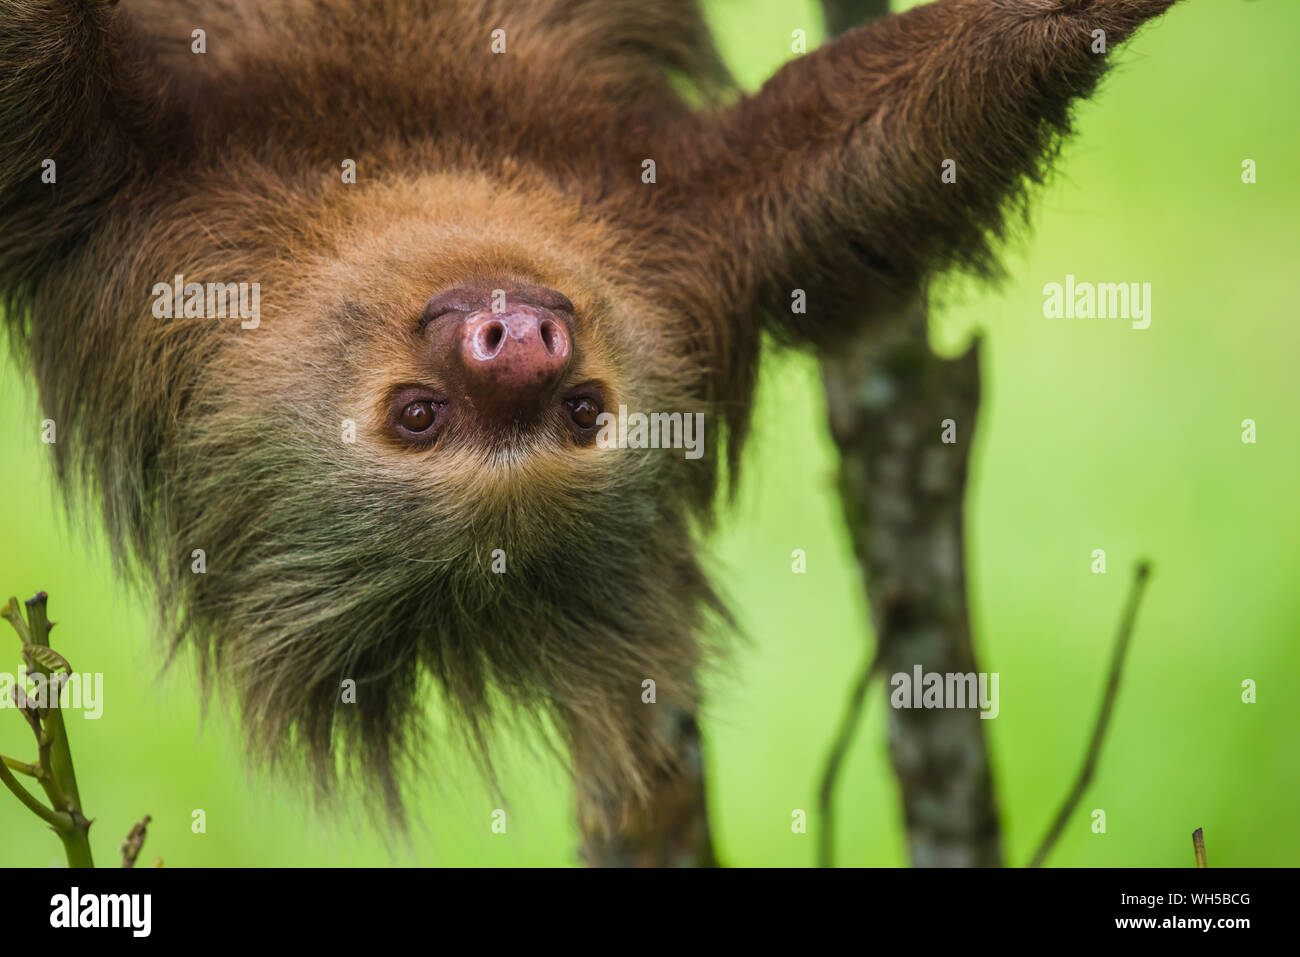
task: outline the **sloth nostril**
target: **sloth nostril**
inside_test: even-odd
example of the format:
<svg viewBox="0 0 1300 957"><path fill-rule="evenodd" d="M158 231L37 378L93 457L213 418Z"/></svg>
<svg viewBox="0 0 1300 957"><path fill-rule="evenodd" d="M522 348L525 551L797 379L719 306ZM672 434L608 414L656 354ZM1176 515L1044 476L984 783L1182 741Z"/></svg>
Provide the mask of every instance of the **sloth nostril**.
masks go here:
<svg viewBox="0 0 1300 957"><path fill-rule="evenodd" d="M554 321L546 320L541 323L540 334L543 344L547 352L552 355L556 354L558 347L557 325Z"/></svg>
<svg viewBox="0 0 1300 957"><path fill-rule="evenodd" d="M493 322L484 327L481 340L483 344L485 356L493 356L498 352L505 337L505 328L502 322Z"/></svg>

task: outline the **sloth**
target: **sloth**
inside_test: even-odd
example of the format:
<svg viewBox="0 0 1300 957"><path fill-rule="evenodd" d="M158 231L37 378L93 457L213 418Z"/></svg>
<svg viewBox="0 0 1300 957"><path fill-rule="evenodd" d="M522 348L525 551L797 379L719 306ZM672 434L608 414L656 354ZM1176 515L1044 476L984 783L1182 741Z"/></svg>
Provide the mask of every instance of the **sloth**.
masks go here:
<svg viewBox="0 0 1300 957"><path fill-rule="evenodd" d="M224 0L0 0L0 291L10 344L38 387L43 415L58 424L52 466L72 508L101 514L121 575L156 596L162 640L196 658L204 691L231 692L253 755L271 765L298 765L330 794L339 781L363 781L399 810L405 772L438 747L421 716L434 694L486 769L492 731L505 721L534 726L568 758L584 819L613 829L676 758L650 712L699 707L698 676L722 650L727 614L699 563L699 542L740 461L763 339L830 351L950 269L994 275L996 248L1068 130L1072 102L1093 92L1113 48L1175 0L941 0L851 31L786 65L752 96L735 93L694 0ZM623 412L704 417L701 453L602 437L603 422Z"/></svg>

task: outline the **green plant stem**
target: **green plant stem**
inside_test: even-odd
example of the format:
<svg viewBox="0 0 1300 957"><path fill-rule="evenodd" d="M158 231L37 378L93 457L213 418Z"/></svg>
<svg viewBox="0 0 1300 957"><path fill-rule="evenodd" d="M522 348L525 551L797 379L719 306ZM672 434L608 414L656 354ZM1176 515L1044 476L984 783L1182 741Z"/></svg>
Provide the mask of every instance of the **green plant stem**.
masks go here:
<svg viewBox="0 0 1300 957"><path fill-rule="evenodd" d="M36 778L40 778L42 773L40 769L37 765L19 761L4 755L0 755L0 761L11 770Z"/></svg>
<svg viewBox="0 0 1300 957"><path fill-rule="evenodd" d="M37 779L49 799L51 807L45 807L14 778L7 762L0 761L0 778L22 803L48 823L60 837L70 867L94 867L88 836L90 822L83 813L65 724L60 702L61 682L51 671L34 659L28 650L33 644L48 647L48 634L51 627L46 614L46 594L42 591L26 602L27 618L25 622L14 598L3 608L3 614L17 630L24 646L24 656L29 674L44 676L51 700L47 700L47 707L38 710L39 720L33 722L39 753Z"/></svg>
<svg viewBox="0 0 1300 957"><path fill-rule="evenodd" d="M64 846L66 859L70 868L93 868L94 864L88 837L88 830L90 822L79 815L73 821L73 829L59 834Z"/></svg>
<svg viewBox="0 0 1300 957"><path fill-rule="evenodd" d="M69 805L67 809L77 817L80 813L81 803L62 710L58 697L61 689L56 672L52 672L28 657L28 672L45 675L51 699L43 716L46 739L41 745L48 746L50 783L57 791L62 803ZM48 634L50 627L47 619L45 593L41 592L27 603L31 643L48 647Z"/></svg>
<svg viewBox="0 0 1300 957"><path fill-rule="evenodd" d="M0 779L26 807L50 825L61 837L75 827L71 815L55 811L45 806L17 780L4 762L0 762ZM69 847L65 840L65 851ZM71 856L69 852L69 859L71 864Z"/></svg>

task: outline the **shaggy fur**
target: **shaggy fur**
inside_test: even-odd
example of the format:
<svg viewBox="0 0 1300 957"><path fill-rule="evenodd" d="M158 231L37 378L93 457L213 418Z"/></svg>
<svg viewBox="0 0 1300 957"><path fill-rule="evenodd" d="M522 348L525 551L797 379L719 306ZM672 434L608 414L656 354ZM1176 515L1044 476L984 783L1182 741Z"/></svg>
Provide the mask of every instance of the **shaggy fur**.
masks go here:
<svg viewBox="0 0 1300 957"><path fill-rule="evenodd" d="M706 523L718 472L719 422L735 454L744 435L762 328L824 347L951 265L987 272L1006 209L1043 167L1077 97L1090 93L1107 59L1090 51L1095 28L1114 46L1174 0L944 0L856 31L788 64L756 96L725 102L726 77L693 0L245 0L110 3L105 0L0 0L0 284L13 345L34 369L45 414L59 422L55 461L61 483L98 500L121 562L156 591L168 634L198 650L206 674L237 690L251 746L272 759L306 754L324 782L345 767L397 799L399 765L420 751L420 676L431 674L480 747L496 705L555 724L571 753L583 808L607 822L643 796L652 772L670 760L639 702L643 679L657 681L659 700L695 707L695 670L708 658L701 618L719 607L692 553L692 524ZM392 442L387 405L395 387L429 378L411 328L429 297L465 280L535 282L564 292L575 304L575 382L603 382L609 408L708 413L707 456L577 447L542 429L495 442L447 442L419 452ZM235 319L155 319L149 290L180 272L189 282L261 282L261 326L247 331ZM790 313L792 289L808 291L808 314ZM341 681L358 682L357 704L340 704ZM43 158L58 161L57 184L40 182ZM941 162L956 159L957 184L940 183ZM207 54L190 52L192 29L206 30ZM207 574L191 573L192 550L206 550ZM492 30L505 30L507 53L490 53ZM507 574L490 573L495 548L507 553ZM657 183L642 182L643 159L656 160ZM341 182L343 160L356 161L357 183ZM341 441L343 419L357 423L356 443Z"/></svg>

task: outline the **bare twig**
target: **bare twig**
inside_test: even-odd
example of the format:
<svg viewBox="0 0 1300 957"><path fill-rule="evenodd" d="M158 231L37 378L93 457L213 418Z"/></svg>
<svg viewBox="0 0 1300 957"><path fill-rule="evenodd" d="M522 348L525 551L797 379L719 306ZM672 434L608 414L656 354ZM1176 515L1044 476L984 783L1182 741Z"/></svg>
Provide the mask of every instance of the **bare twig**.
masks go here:
<svg viewBox="0 0 1300 957"><path fill-rule="evenodd" d="M864 668L851 694L841 719L841 724L828 755L819 790L820 822L817 863L819 867L832 867L834 851L834 792L843 762L865 709L867 692L872 681L883 670L883 657L878 650Z"/></svg>
<svg viewBox="0 0 1300 957"><path fill-rule="evenodd" d="M1206 848L1204 840L1203 829L1197 828L1193 833L1193 843L1197 868L1207 868Z"/></svg>
<svg viewBox="0 0 1300 957"><path fill-rule="evenodd" d="M146 815L140 822L134 825L120 846L122 857L122 868L130 868L134 867L147 835L147 827L151 820L150 816Z"/></svg>
<svg viewBox="0 0 1300 957"><path fill-rule="evenodd" d="M1109 675L1102 702L1082 768L1074 785L1061 807L1052 825L1030 863L1029 867L1038 867L1042 865L1062 833L1068 821L1091 781L1094 774L1115 702L1123 669L1139 606L1150 576L1150 564L1143 560L1137 566L1112 655Z"/></svg>

